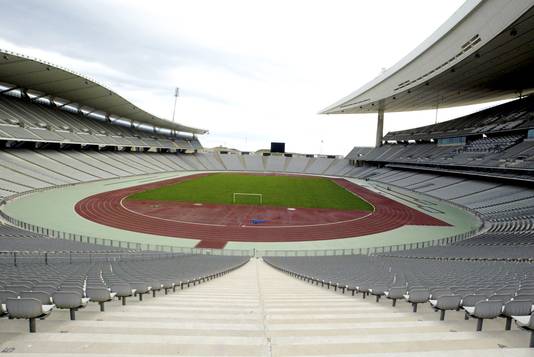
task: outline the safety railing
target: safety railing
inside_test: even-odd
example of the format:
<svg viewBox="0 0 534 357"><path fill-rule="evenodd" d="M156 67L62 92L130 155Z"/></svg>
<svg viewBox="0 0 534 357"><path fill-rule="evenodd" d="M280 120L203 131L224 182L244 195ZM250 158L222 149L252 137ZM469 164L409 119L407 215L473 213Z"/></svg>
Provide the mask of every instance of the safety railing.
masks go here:
<svg viewBox="0 0 534 357"><path fill-rule="evenodd" d="M382 246L359 248L331 249L299 250L260 250L256 251L256 256L322 256L345 255L353 255L357 254L362 255L371 255L423 248L439 246L443 246L455 243L471 237L476 234L479 230L473 230L468 232L439 239L427 241Z"/></svg>
<svg viewBox="0 0 534 357"><path fill-rule="evenodd" d="M23 264L56 264L60 263L79 264L84 263L107 262L151 260L167 259L185 255L187 254L164 252L138 251L74 251L70 250L58 251L18 251L0 251L0 264L5 264L17 266Z"/></svg>

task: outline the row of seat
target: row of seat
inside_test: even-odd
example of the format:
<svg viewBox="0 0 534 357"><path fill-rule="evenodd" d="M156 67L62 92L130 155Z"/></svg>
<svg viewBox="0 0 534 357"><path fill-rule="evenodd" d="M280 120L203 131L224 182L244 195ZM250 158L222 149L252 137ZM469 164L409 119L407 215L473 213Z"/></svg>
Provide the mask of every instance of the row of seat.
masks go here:
<svg viewBox="0 0 534 357"><path fill-rule="evenodd" d="M456 137L464 135L469 135L496 132L502 131L507 132L511 129L527 128L531 126L534 119L533 113L534 107L534 96L528 96L518 100L496 106L471 114L455 119L421 127L387 133L385 140L411 140L426 139L449 136Z"/></svg>
<svg viewBox="0 0 534 357"><path fill-rule="evenodd" d="M35 319L44 318L55 308L70 310L70 318L74 320L76 311L85 307L91 301L99 304L101 312L105 311L105 303L118 299L125 306L128 297L138 297L141 302L144 294L152 293L153 297L162 290L166 294L171 290L182 289L220 276L248 262L248 257L225 256L185 255L172 258L144 261L125 261L110 263L44 265L40 264L30 264L22 266L1 265L0 286L0 315L4 315L11 319L29 319L30 332L36 332Z"/></svg>
<svg viewBox="0 0 534 357"><path fill-rule="evenodd" d="M17 251L64 251L87 252L128 252L126 249L114 246L108 246L64 239L55 239L44 235L23 230L19 228L9 225L0 223L0 252Z"/></svg>
<svg viewBox="0 0 534 357"><path fill-rule="evenodd" d="M435 311L440 311L440 320L444 320L446 310L464 310L466 319L472 317L477 320L476 331L482 331L484 319L505 318L505 330L510 330L512 320L516 320L519 327L534 330L534 272L530 264L520 263L485 262L452 262L382 257L352 256L326 256L324 257L264 257L265 262L278 269L314 284L345 293L362 294L363 298L370 295L375 296L377 302L383 297L392 300L392 306L396 306L398 299L412 304L413 312L417 312L418 304L429 303ZM534 332L531 337L531 347L534 347Z"/></svg>
<svg viewBox="0 0 534 357"><path fill-rule="evenodd" d="M137 130L117 125L90 117L84 117L78 114L55 108L42 101L32 101L8 95L0 95L0 136L11 136L17 139L26 139L39 141L44 140L59 142L63 141L86 144L86 143L145 147L149 146L175 149L178 147L188 149L202 147L195 136L174 135Z"/></svg>

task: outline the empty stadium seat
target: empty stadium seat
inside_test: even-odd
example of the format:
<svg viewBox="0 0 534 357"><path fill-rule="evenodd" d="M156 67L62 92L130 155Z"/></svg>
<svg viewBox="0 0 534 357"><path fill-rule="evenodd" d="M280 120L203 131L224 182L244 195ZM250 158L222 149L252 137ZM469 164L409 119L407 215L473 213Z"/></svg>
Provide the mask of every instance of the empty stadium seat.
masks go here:
<svg viewBox="0 0 534 357"><path fill-rule="evenodd" d="M519 327L527 330L531 331L530 343L530 347L534 348L534 314L529 315L531 316L512 316L512 317L516 322Z"/></svg>
<svg viewBox="0 0 534 357"><path fill-rule="evenodd" d="M505 330L510 330L511 328L512 316L530 316L533 310L533 304L534 306L533 300L514 300L505 303L502 312L502 316L506 318Z"/></svg>
<svg viewBox="0 0 534 357"><path fill-rule="evenodd" d="M84 298L79 292L73 291L58 291L53 294L52 300L56 307L60 309L70 309L70 319L75 321L75 312L80 309L85 307L91 298Z"/></svg>
<svg viewBox="0 0 534 357"><path fill-rule="evenodd" d="M49 315L54 307L54 305L50 303L45 305L40 301L34 298L7 298L5 305L6 307L5 309L9 317L15 319L29 319L29 332L36 332L36 327L35 318L44 318Z"/></svg>
<svg viewBox="0 0 534 357"><path fill-rule="evenodd" d="M448 310L458 310L462 299L460 295L442 295L430 300L429 301L432 307L440 311L440 320L445 320L445 312Z"/></svg>
<svg viewBox="0 0 534 357"><path fill-rule="evenodd" d="M503 305L503 301L491 301L480 301L475 304L475 306L463 306L464 310L471 316L477 318L477 325L476 330L481 332L482 328L484 319L492 319L497 317L502 314Z"/></svg>

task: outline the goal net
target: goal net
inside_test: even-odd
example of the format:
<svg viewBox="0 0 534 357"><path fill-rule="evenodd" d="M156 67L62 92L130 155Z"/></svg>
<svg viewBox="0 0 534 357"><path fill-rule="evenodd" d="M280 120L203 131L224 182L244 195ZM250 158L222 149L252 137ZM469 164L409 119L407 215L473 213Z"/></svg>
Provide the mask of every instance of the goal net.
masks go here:
<svg viewBox="0 0 534 357"><path fill-rule="evenodd" d="M239 203L244 204L257 204L262 205L263 203L263 194L259 193L244 193L236 192L234 193L233 194L233 204Z"/></svg>

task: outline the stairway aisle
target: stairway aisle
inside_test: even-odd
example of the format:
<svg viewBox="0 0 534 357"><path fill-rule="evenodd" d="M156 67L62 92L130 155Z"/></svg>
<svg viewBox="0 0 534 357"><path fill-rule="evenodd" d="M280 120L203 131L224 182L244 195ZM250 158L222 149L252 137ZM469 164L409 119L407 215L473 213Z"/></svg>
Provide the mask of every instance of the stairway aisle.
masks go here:
<svg viewBox="0 0 534 357"><path fill-rule="evenodd" d="M46 320L37 322L38 333L27 334L27 321L0 319L0 352L10 352L9 356L82 356L87 357L152 355L157 356L349 356L359 353L370 356L382 357L404 351L411 356L449 356L453 349L456 356L532 356L532 351L526 348L499 348L527 346L528 335L521 331L503 332L488 325L489 332L475 333L473 321L439 321L436 314L421 307L422 313L412 314L408 305L391 308L388 302L375 303L374 300L348 296L314 286L283 274L256 258L243 267L218 279L165 296L161 293L156 299L146 296L143 303L131 298L123 308L118 301L106 305L106 312L99 312L96 303L78 312L76 321L68 321L68 312L57 310Z"/></svg>

